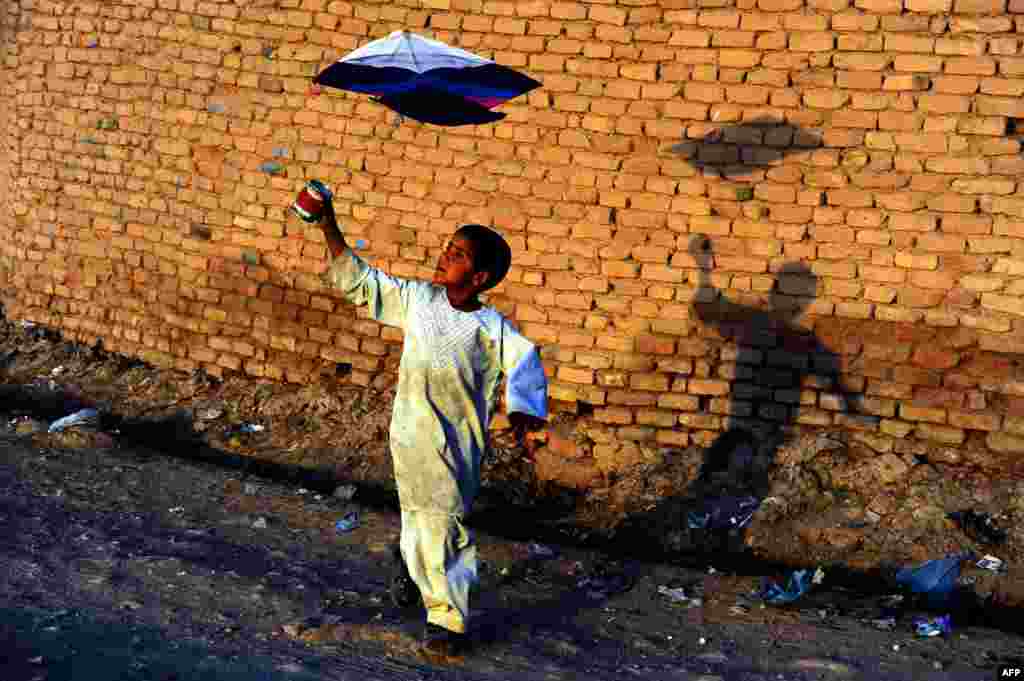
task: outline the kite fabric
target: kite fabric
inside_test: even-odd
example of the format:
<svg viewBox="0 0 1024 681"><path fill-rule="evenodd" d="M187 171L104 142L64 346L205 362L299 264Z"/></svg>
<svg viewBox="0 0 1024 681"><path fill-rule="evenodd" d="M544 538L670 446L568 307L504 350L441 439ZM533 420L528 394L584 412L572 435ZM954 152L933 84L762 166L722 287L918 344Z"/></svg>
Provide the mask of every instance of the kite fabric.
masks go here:
<svg viewBox="0 0 1024 681"><path fill-rule="evenodd" d="M460 125L486 123L502 119L504 114L490 110L504 102L540 86L539 82L514 70L464 50L405 31L395 31L386 37L371 42L353 51L325 69L314 78L314 84L371 95L374 99L404 116L439 125Z"/></svg>
<svg viewBox="0 0 1024 681"><path fill-rule="evenodd" d="M454 631L463 631L468 610L468 594L477 574L476 550L472 534L462 523L478 492L481 459L487 445L489 424L496 405L502 375L506 375L506 409L546 419L547 413L547 381L536 347L493 308L486 306L474 312L461 312L450 305L445 288L424 282L397 278L375 269L348 249L332 260L325 279L351 303L367 306L370 318L405 331L390 432L390 444L402 515L401 550L411 576L421 591L428 610L428 621Z"/></svg>

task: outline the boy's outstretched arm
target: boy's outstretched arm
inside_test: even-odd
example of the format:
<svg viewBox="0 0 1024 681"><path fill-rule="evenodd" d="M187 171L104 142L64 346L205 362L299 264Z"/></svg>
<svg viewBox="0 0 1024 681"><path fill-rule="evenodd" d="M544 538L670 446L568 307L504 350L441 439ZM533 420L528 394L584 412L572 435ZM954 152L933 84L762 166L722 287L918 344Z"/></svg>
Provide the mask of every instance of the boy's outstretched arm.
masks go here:
<svg viewBox="0 0 1024 681"><path fill-rule="evenodd" d="M328 285L339 290L348 301L356 305L367 305L370 318L390 326L404 328L406 315L410 302L411 291L416 283L389 275L369 265L351 250L338 226L332 201L329 197L324 203L324 214L320 223L329 251L329 266L324 278Z"/></svg>
<svg viewBox="0 0 1024 681"><path fill-rule="evenodd" d="M332 200L329 197L324 204L324 211L323 218L320 224L331 256L336 258L349 248L337 223Z"/></svg>

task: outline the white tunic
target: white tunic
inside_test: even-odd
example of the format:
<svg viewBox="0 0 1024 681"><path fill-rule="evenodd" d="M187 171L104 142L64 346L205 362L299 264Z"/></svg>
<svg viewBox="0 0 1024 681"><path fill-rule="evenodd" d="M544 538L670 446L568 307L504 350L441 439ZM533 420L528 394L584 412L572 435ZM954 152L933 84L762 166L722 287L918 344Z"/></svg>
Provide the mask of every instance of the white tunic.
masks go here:
<svg viewBox="0 0 1024 681"><path fill-rule="evenodd" d="M537 348L494 309L486 306L470 313L454 309L448 301L446 289L425 282L399 279L373 268L348 249L332 261L325 278L354 305L368 304L369 317L384 324L401 328L405 334L390 432L395 475L402 508L463 516L468 513L479 487L481 454L485 451L489 426L502 376L506 376L505 402L508 412L520 412L541 418L547 417L547 382Z"/></svg>

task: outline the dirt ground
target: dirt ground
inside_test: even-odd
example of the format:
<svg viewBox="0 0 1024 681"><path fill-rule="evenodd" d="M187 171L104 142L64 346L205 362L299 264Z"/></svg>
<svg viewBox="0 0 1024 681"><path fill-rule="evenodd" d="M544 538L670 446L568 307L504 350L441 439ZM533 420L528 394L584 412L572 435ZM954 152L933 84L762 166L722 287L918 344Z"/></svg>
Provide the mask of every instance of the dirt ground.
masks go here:
<svg viewBox="0 0 1024 681"><path fill-rule="evenodd" d="M783 580L793 566L756 562L747 554L645 555L629 542L586 541L600 523L584 524L576 495L535 482L520 451L499 446L485 471L485 495L473 522L480 542L483 580L471 626L474 648L464 659L426 661L417 654L422 615L397 612L387 601L388 551L400 531L385 440L389 406L385 395L336 385L297 386L165 373L131 360L64 343L43 330L5 325L0 331L0 550L5 568L0 574L0 679L101 679L529 679L991 679L1000 664L1024 664L1018 609L975 597L953 613L953 630L946 636L925 639L914 632L914 618L939 616L898 595L883 575L826 568L824 581L789 606L766 605L757 595L765 579ZM100 407L98 423L47 434L46 425L84 406ZM349 532L337 532L334 523L354 510L361 524ZM966 571L964 586L995 579L978 570Z"/></svg>

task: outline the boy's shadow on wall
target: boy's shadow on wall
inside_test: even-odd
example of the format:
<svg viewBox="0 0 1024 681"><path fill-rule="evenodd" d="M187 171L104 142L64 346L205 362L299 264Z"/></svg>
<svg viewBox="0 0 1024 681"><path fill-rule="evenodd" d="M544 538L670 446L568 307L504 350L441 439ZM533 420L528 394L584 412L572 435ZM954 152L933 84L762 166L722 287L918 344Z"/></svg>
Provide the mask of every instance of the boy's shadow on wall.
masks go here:
<svg viewBox="0 0 1024 681"><path fill-rule="evenodd" d="M629 535L644 543L677 552L735 554L743 552L745 528L770 489L770 476L777 448L792 434L792 427L799 420L815 426L834 422L835 416L859 405L859 395L851 394L842 383L839 358L798 321L818 293L819 279L803 262L786 262L776 274L771 291L763 296L765 305L739 303L726 297L710 280L715 257L710 239L695 234L688 249L697 262L699 283L692 307L694 317L725 342L723 353L712 365L710 379L730 382L727 397L702 396L697 417L717 419L722 432L703 453L703 462L697 476L682 495L664 500L654 510L629 519Z"/></svg>

